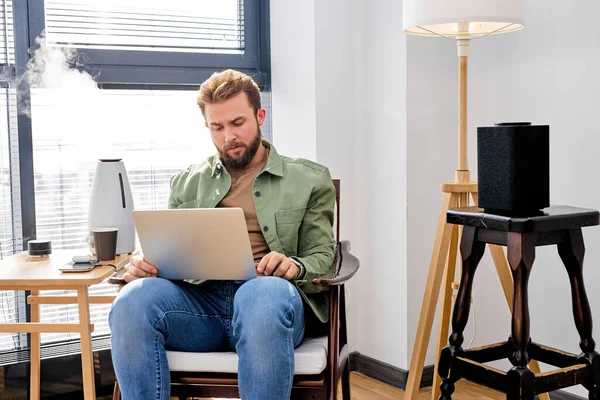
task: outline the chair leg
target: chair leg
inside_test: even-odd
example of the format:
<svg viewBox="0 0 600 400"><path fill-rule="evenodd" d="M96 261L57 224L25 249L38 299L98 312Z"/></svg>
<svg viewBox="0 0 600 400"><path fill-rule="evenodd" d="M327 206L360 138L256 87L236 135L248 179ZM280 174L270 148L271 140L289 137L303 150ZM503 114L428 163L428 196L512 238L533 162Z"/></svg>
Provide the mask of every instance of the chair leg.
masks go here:
<svg viewBox="0 0 600 400"><path fill-rule="evenodd" d="M343 400L351 400L350 385L350 372L349 361L346 361L344 369L342 375L342 396Z"/></svg>
<svg viewBox="0 0 600 400"><path fill-rule="evenodd" d="M452 400L452 394L454 393L455 389L455 384L456 380L455 377L451 376L450 377L443 379L440 389L441 394L440 392L439 400Z"/></svg>
<svg viewBox="0 0 600 400"><path fill-rule="evenodd" d="M115 382L113 393L113 400L121 400L121 394L118 382L116 379Z"/></svg>

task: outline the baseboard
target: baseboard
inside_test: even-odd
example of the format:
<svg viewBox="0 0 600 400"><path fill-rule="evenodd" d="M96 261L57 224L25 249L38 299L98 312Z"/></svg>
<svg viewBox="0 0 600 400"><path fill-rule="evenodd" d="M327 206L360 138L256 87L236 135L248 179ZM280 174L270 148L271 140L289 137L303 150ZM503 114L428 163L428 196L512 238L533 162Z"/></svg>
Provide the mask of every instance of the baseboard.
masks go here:
<svg viewBox="0 0 600 400"><path fill-rule="evenodd" d="M378 360L356 352L352 352L349 358L351 371L355 371L399 389L405 390L408 378L408 371L396 367ZM431 386L433 381L434 366L433 365L424 367L420 387L424 387Z"/></svg>
<svg viewBox="0 0 600 400"><path fill-rule="evenodd" d="M362 354L358 352L352 352L349 357L350 367L351 371L357 372L379 381L400 389L405 390L409 372L386 363ZM432 386L433 379L434 365L424 366L420 387ZM550 393L551 400L586 400L585 398L563 391L557 391Z"/></svg>

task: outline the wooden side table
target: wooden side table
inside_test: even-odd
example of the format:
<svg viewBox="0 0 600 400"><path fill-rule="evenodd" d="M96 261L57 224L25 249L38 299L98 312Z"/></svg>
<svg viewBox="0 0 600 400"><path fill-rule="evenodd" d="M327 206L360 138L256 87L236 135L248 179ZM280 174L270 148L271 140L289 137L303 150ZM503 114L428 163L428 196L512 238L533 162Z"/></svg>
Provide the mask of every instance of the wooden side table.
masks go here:
<svg viewBox="0 0 600 400"><path fill-rule="evenodd" d="M88 296L88 286L99 283L110 276L115 270L111 267L97 267L88 272L64 273L57 268L70 261L73 255L86 253L76 250L56 250L48 257L30 257L26 251L0 260L0 290L27 290L31 292L26 301L31 305L30 322L24 323L0 323L0 332L9 333L31 333L31 357L30 400L40 400L40 333L73 332L81 334L81 348L84 400L95 400L94 370L91 343L91 337L93 326L90 321L89 303L111 303L116 296ZM79 323L40 323L40 304L78 304ZM77 290L77 296L48 296L40 295L40 290ZM123 255L112 261L101 262L112 264L121 269L132 255Z"/></svg>
<svg viewBox="0 0 600 400"><path fill-rule="evenodd" d="M599 211L563 206L555 206L542 210L541 215L524 218L511 217L489 214L475 207L456 208L448 211L447 216L448 223L464 225L460 247L463 264L461 281L452 317L452 331L448 345L441 352L438 370L443 380L440 399L450 400L457 380L464 378L506 393L508 400L524 399L533 400L535 395L581 384L588 390L590 400L600 400L600 355L595 350L595 343L592 337L592 316L584 284L582 273L584 244L581 227L598 225L600 221ZM575 355L532 342L530 338L530 326L528 302L528 282L535 256L535 247L545 245L557 245L559 255L567 270L571 285L574 320L580 337L581 354ZM468 319L474 274L483 255L486 243L507 246L508 259L514 280L512 320L512 334L507 341L469 350L462 350L463 334ZM527 366L533 359L558 367L555 371L534 374ZM507 373L483 364L508 357L513 366Z"/></svg>

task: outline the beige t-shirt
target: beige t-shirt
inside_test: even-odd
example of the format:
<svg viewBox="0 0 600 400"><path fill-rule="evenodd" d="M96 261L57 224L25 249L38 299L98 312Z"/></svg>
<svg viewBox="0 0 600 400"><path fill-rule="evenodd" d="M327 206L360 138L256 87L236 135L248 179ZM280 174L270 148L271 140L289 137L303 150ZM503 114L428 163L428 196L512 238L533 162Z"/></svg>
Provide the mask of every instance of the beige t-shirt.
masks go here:
<svg viewBox="0 0 600 400"><path fill-rule="evenodd" d="M262 171L268 160L269 148L265 148L264 156L260 163L241 171L227 171L231 174L232 182L231 189L223 199L216 207L239 207L243 209L247 225L250 242L255 262L259 262L264 256L270 252L268 245L263 236L257 217L253 199L252 185L256 176Z"/></svg>

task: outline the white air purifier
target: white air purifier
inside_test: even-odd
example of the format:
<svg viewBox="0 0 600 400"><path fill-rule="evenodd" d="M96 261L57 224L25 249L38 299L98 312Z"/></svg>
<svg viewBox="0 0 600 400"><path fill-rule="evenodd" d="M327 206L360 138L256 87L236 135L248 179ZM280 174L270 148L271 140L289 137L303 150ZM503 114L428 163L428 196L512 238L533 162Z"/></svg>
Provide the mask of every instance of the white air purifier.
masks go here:
<svg viewBox="0 0 600 400"><path fill-rule="evenodd" d="M130 185L124 163L121 159L100 159L97 165L92 185L89 206L88 220L90 251L95 254L91 229L98 228L114 227L118 228L116 254L132 253L135 249L135 228L131 211L134 209L133 198Z"/></svg>

